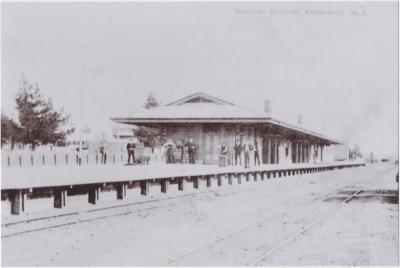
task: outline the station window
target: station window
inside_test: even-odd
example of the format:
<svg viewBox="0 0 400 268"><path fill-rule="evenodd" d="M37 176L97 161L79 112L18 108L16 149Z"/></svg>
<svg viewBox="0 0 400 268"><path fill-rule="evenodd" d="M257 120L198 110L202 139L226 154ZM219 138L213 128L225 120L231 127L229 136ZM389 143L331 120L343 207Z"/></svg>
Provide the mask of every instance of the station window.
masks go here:
<svg viewBox="0 0 400 268"><path fill-rule="evenodd" d="M289 149L287 146L285 149L285 154L287 158L289 155Z"/></svg>

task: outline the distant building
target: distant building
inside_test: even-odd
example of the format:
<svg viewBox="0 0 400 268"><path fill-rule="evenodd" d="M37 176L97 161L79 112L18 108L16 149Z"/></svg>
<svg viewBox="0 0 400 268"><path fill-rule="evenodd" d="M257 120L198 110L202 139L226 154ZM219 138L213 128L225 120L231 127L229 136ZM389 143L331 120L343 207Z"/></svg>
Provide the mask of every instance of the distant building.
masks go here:
<svg viewBox="0 0 400 268"><path fill-rule="evenodd" d="M111 118L112 122L140 126L145 126L165 129L168 138L178 145L185 145L191 137L196 144L195 163L217 164L220 147L223 142L228 146L228 164L234 164L234 149L235 143L242 144L258 144L260 160L264 164L274 164L320 162L324 162L324 147L341 144L339 141L311 131L273 119L269 116L270 108L270 101L265 101L267 106L265 110L268 114L260 114L221 99L202 93L196 93L168 104L136 113L129 116ZM251 162L255 161L252 156ZM244 160L242 156L242 165Z"/></svg>
<svg viewBox="0 0 400 268"><path fill-rule="evenodd" d="M112 128L112 134L113 138L118 140L122 139L129 140L129 139L134 137L134 132L135 127L129 126L116 126Z"/></svg>
<svg viewBox="0 0 400 268"><path fill-rule="evenodd" d="M96 130L92 131L86 124L84 127L81 134L77 131L67 137L66 146L70 147L71 149L75 148L79 148L80 144L80 140L82 139L82 149L91 153L99 153L101 145L105 143L109 146L107 146L109 152L123 152L126 148L126 144L128 140L134 137L133 133L133 129L135 129L135 126L124 126L112 124L103 131L99 131L98 128L93 128Z"/></svg>

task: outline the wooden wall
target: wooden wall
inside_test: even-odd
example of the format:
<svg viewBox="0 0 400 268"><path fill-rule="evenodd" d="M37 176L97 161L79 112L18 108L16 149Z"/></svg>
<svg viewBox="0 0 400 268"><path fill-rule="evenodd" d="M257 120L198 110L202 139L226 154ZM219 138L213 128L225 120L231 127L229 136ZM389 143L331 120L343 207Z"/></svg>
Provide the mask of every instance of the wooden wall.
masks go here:
<svg viewBox="0 0 400 268"><path fill-rule="evenodd" d="M196 124L170 124L166 127L168 137L177 145L185 145L191 137L196 145L195 162L201 164L218 164L220 152L220 147L224 142L227 147L227 152L228 164L233 165L235 162L234 150L235 140L242 144L251 144L254 146L256 140L258 144L259 154L261 164L288 164L294 162L309 162L313 161L311 143L304 140L282 135L279 135L271 130L256 125L244 124L207 124L200 123ZM185 150L183 163L189 163L187 150ZM254 155L252 151L250 158L250 165L254 165ZM244 163L244 155L242 152L241 158L242 166ZM301 155L301 148L305 149Z"/></svg>
<svg viewBox="0 0 400 268"><path fill-rule="evenodd" d="M262 163L262 133L261 129L254 126L247 125L221 124L170 124L167 128L167 135L177 145L186 144L192 137L197 148L196 149L195 159L196 163L213 164L218 164L218 160L220 152L220 147L224 142L227 147L227 160L228 164L234 164L234 150L235 140L237 140L243 144L250 144L254 145L257 140L259 150L260 162ZM250 164L254 166L254 156L251 154ZM242 164L244 164L244 155L242 155ZM185 160L188 157L184 157Z"/></svg>

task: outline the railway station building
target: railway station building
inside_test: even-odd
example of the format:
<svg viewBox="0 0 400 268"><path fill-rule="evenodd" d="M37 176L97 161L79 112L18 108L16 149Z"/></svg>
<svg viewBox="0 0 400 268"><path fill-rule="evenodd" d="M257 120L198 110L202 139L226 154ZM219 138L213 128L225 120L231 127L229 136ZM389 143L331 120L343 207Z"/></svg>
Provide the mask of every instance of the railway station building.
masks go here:
<svg viewBox="0 0 400 268"><path fill-rule="evenodd" d="M259 155L262 164L320 163L326 161L325 152L327 148L334 146L343 146L339 141L300 127L277 120L266 114L257 113L235 104L200 92L180 99L162 106L143 110L128 116L110 118L113 122L118 123L164 129L167 137L171 139L176 145L185 145L191 138L195 144L195 164L218 164L221 144L227 144L227 165L233 165L235 161L234 143L258 145ZM181 162L188 163L188 157L184 157ZM250 164L254 164L254 158L250 157ZM243 165L244 156L240 159Z"/></svg>

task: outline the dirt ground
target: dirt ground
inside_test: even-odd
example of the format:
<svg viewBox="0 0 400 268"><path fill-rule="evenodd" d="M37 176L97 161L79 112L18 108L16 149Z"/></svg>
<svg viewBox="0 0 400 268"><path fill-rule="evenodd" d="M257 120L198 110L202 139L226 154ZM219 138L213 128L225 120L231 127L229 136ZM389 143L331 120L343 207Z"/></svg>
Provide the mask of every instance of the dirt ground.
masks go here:
<svg viewBox="0 0 400 268"><path fill-rule="evenodd" d="M128 190L128 199L116 202L114 192L101 194L102 201L97 207L124 205L116 208L88 213L83 212L89 208L86 195L70 201L72 206L62 212L81 210L79 214L45 221L27 223L6 227L2 225L2 265L216 265L398 265L398 199L394 203L394 193L398 193L398 185L395 181L395 175L398 169L392 164L378 164L370 166L255 181L243 180L243 184L228 185L225 180L223 187L217 187L216 182L208 189L203 181L199 191L188 182L185 192L178 192L175 185L170 185L170 193L162 194L153 186L148 197L140 196L137 189ZM62 213L51 209L51 200L36 200L29 215L21 215L18 219ZM59 227L5 237L15 232L54 225L64 225ZM340 203L361 188L360 198L355 198L344 204ZM15 217L2 215L2 223L16 221ZM316 223L297 236L292 236L317 219ZM62 224L92 219L81 223L66 225ZM153 199L153 203L136 203ZM8 205L2 203L2 210Z"/></svg>

